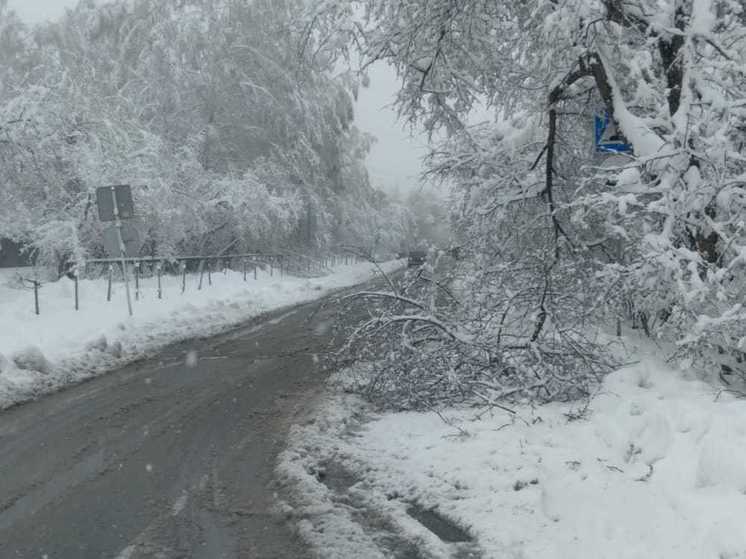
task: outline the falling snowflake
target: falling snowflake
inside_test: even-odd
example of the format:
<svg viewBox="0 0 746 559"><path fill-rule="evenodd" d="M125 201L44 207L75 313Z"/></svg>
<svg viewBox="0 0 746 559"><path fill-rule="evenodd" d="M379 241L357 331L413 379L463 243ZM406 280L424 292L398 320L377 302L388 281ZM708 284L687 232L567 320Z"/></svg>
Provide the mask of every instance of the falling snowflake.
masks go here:
<svg viewBox="0 0 746 559"><path fill-rule="evenodd" d="M194 350L190 350L187 354L186 356L185 365L190 368L195 368L198 362L198 355L196 351Z"/></svg>

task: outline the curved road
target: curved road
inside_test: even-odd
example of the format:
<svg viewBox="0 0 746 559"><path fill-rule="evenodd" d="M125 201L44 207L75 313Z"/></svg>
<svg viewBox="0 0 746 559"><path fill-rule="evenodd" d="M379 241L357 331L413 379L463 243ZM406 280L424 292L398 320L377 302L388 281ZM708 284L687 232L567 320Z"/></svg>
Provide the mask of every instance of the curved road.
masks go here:
<svg viewBox="0 0 746 559"><path fill-rule="evenodd" d="M0 559L234 559L303 559L308 553L273 509L272 470L290 424L300 419L322 384L317 356L329 350L335 311L328 299L269 316L223 336L170 346L156 358L142 361L84 384L0 414ZM186 357L191 349L197 352L196 364Z"/></svg>

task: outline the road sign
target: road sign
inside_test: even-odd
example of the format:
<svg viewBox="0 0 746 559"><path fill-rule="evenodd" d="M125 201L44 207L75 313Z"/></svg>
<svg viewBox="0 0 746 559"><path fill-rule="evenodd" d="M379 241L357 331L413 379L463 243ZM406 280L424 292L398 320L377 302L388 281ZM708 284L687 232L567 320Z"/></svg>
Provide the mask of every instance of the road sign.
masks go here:
<svg viewBox="0 0 746 559"><path fill-rule="evenodd" d="M595 128L595 141L596 151L602 153L633 153L632 145L628 143L625 137L623 136L616 123L610 116L607 110L603 115L596 115L594 120Z"/></svg>
<svg viewBox="0 0 746 559"><path fill-rule="evenodd" d="M97 204L100 220L104 222L109 221L114 221L116 225L106 231L104 237L105 245L110 254L119 255L123 272L129 315L133 315L126 259L129 250L134 254L139 251L139 245L137 241L137 232L133 227L129 227L126 234L122 219L130 219L134 217L134 207L130 185L115 185L97 188L96 192ZM129 244L125 239L129 238Z"/></svg>
<svg viewBox="0 0 746 559"><path fill-rule="evenodd" d="M96 198L100 221L116 221L115 206L118 211L120 219L129 219L134 217L134 206L130 185L116 185L97 188L96 193ZM116 197L116 206L114 199Z"/></svg>
<svg viewBox="0 0 746 559"><path fill-rule="evenodd" d="M121 223L121 239L125 249L124 257L135 257L139 255L141 244L139 233L137 228L131 223ZM123 256L120 247L119 234L115 225L111 225L106 228L103 233L103 241L105 250L111 258L119 258Z"/></svg>

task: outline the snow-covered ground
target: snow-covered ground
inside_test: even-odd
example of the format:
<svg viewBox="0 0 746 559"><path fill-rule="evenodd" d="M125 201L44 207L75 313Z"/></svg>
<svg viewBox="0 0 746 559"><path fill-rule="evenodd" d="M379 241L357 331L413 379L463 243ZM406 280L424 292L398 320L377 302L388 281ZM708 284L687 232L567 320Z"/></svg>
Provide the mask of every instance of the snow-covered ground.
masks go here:
<svg viewBox="0 0 746 559"><path fill-rule="evenodd" d="M67 278L43 285L40 291L41 315L35 316L33 291L19 288L15 276L29 270L6 270L0 276L0 409L100 373L171 342L216 333L265 312L319 298L334 290L365 282L377 273L370 262L336 267L328 276L307 279L260 272L255 281L251 272L244 283L242 273L232 272L212 274L212 286L208 286L205 276L202 290L197 290L198 277L189 275L186 292L181 294L181 277L163 277L163 300L157 300L156 279L142 280L140 301L134 301L134 317L128 316L123 284L114 283L111 303L106 302L107 280L80 280L80 311L74 311L74 283ZM384 270L390 271L404 265L401 260L381 265Z"/></svg>
<svg viewBox="0 0 746 559"><path fill-rule="evenodd" d="M392 540L374 527L384 526L422 551L422 556L546 559L746 559L746 402L669 367L649 351L639 361L612 374L585 410L585 403L518 408L515 417L498 410L478 416L475 410L446 410L440 413L374 413L355 397L338 392L325 403L312 423L295 428L292 446L284 455L278 471L299 497L288 505L288 514L297 518L301 533L318 548L337 546L338 554L320 553L324 557L384 557L378 546ZM443 542L406 512L413 502L462 527L474 540L472 552Z"/></svg>

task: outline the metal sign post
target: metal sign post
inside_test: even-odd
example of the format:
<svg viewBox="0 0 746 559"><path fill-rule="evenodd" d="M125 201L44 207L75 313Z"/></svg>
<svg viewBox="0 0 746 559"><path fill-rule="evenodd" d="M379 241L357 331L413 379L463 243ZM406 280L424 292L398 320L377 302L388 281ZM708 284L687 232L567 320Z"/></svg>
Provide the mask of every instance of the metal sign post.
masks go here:
<svg viewBox="0 0 746 559"><path fill-rule="evenodd" d="M132 316L133 314L132 304L127 270L126 257L126 249L122 235L122 223L119 215L119 211L116 193L116 187L111 187L111 191L116 228L117 229L119 245L120 245L121 259L125 284L127 302L129 315Z"/></svg>
<svg viewBox="0 0 746 559"><path fill-rule="evenodd" d="M129 275L127 273L127 250L122 233L122 217L129 218L134 216L134 210L132 202L132 192L128 185L118 185L114 186L105 186L96 190L96 199L98 203L99 218L103 221L113 221L116 227L116 234L122 266L122 273L124 276L124 286L127 293L127 309L132 317L132 298L130 291ZM108 190L111 197L106 195Z"/></svg>

